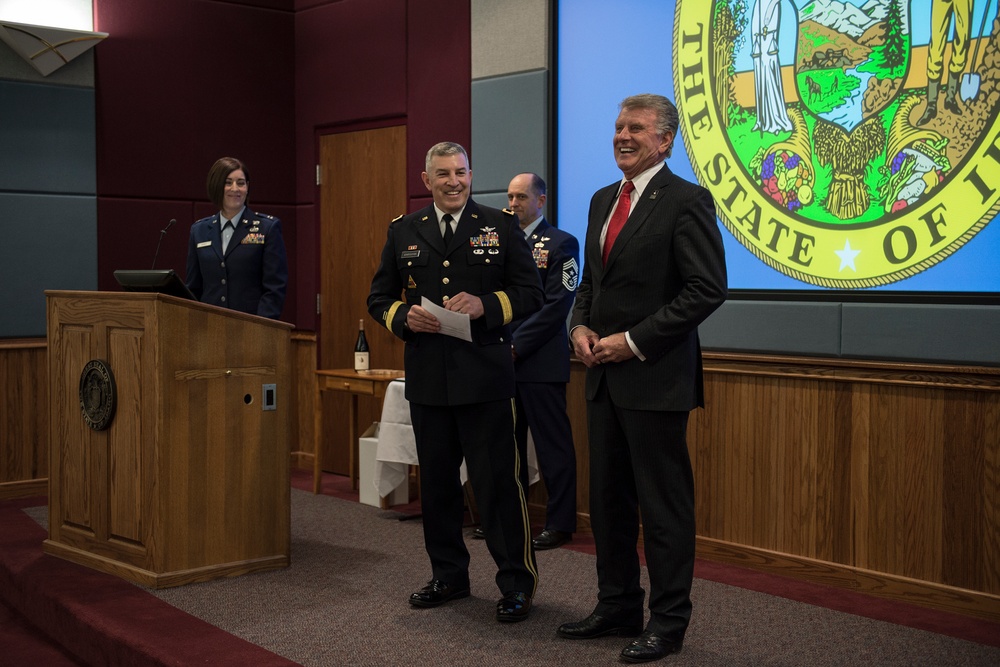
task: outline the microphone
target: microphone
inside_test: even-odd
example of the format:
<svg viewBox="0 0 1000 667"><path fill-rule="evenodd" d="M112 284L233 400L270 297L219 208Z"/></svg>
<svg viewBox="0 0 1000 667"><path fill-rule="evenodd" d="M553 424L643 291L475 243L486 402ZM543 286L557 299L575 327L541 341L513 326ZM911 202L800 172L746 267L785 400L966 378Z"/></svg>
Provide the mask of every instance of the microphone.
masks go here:
<svg viewBox="0 0 1000 667"><path fill-rule="evenodd" d="M161 243L164 237L171 226L176 223L176 219L171 219L167 224L165 228L161 230L160 236L157 245L151 269L155 268L155 264L157 259Z"/></svg>

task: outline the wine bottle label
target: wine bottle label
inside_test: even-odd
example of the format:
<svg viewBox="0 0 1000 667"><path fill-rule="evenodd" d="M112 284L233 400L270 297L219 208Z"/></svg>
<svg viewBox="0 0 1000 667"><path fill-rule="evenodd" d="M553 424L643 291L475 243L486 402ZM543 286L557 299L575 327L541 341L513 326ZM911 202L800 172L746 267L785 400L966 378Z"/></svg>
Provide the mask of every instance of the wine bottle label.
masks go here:
<svg viewBox="0 0 1000 667"><path fill-rule="evenodd" d="M369 352L355 352L355 370L369 370Z"/></svg>

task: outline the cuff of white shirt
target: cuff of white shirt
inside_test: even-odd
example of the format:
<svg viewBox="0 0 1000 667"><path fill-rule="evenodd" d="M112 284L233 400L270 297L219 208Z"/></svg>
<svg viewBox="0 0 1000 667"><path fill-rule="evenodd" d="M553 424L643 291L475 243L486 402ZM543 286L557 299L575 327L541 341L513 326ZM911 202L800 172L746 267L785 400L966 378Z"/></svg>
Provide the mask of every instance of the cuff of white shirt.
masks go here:
<svg viewBox="0 0 1000 667"><path fill-rule="evenodd" d="M628 331L626 331L625 334L626 341L633 352L641 361L646 361L645 357L634 343Z"/></svg>

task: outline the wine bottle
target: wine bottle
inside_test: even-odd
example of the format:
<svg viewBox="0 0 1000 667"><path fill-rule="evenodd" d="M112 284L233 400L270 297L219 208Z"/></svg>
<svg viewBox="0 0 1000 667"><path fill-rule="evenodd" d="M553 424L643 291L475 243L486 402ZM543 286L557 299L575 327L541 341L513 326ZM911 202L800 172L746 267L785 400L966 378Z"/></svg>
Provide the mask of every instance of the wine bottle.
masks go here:
<svg viewBox="0 0 1000 667"><path fill-rule="evenodd" d="M355 360L354 365L356 371L369 370L369 348L364 329L364 319L359 320L359 331L355 346L354 356Z"/></svg>

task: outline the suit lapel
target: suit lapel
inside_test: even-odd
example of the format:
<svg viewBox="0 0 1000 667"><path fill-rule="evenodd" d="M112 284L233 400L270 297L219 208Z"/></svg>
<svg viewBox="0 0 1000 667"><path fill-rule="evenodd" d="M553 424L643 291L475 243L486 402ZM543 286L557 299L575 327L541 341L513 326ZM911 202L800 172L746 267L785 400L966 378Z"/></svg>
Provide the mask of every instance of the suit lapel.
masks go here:
<svg viewBox="0 0 1000 667"><path fill-rule="evenodd" d="M483 224L479 208L470 197L456 227L454 236L449 247L445 248L440 226L433 204L418 213L417 232L436 250L446 256L461 248L479 227Z"/></svg>
<svg viewBox="0 0 1000 667"><path fill-rule="evenodd" d="M660 170L652 177L621 230L609 255L607 265L611 265L627 246L630 240L647 222L651 213L669 185L672 180L672 174L665 163Z"/></svg>
<svg viewBox="0 0 1000 667"><path fill-rule="evenodd" d="M437 251L443 254L445 253L444 243L434 207L432 205L418 212L418 216L416 226L418 234L432 247Z"/></svg>
<svg viewBox="0 0 1000 667"><path fill-rule="evenodd" d="M597 217L589 221L588 228L588 238L585 246L588 251L585 261L590 264L592 271L603 272L601 234L604 224L607 220L614 201L618 193L620 183L608 187L598 193L594 210Z"/></svg>
<svg viewBox="0 0 1000 667"><path fill-rule="evenodd" d="M468 240L478 228L482 225L480 211L477 205L470 198L467 203L457 226L454 237L450 246L447 250L447 254L451 253L455 250L468 242Z"/></svg>
<svg viewBox="0 0 1000 667"><path fill-rule="evenodd" d="M535 229L533 233L540 237L544 235L551 226L544 217L539 224ZM529 245L534 245L532 244L529 243Z"/></svg>
<svg viewBox="0 0 1000 667"><path fill-rule="evenodd" d="M220 259L224 257L222 250L221 230L222 228L220 214L217 212L214 216L209 226L209 239L211 242L211 247L217 254Z"/></svg>

